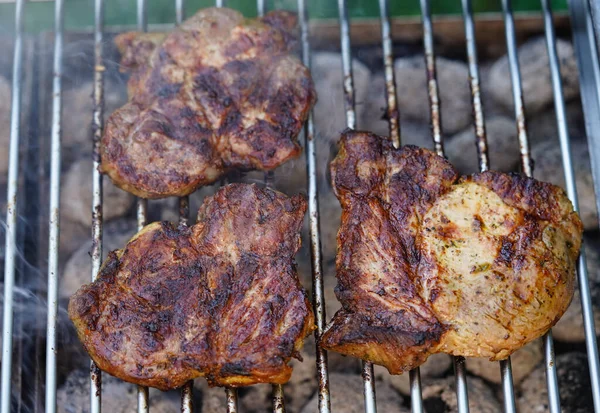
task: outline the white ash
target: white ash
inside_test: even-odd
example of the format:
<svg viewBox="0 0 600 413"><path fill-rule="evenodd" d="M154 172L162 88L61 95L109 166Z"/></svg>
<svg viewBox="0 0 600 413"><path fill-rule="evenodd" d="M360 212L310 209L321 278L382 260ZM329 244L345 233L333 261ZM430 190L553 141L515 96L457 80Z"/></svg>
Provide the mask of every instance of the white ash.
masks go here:
<svg viewBox="0 0 600 413"><path fill-rule="evenodd" d="M91 211L93 194L91 186L93 171L93 165L91 157L85 157L72 164L69 169L63 176L61 206L61 218L67 220L76 222L88 228L91 228L92 220L92 215ZM104 222L109 221L124 215L130 210L134 202L134 196L118 188L106 176L103 180L103 206L102 215Z"/></svg>
<svg viewBox="0 0 600 413"><path fill-rule="evenodd" d="M11 106L11 87L7 79L0 75L0 148L2 148L0 151L0 182L5 182L7 179L7 175L9 159L10 126Z"/></svg>
<svg viewBox="0 0 600 413"><path fill-rule="evenodd" d="M543 359L542 346L542 341L538 339L526 345L512 354L511 359L513 382L516 385L525 379ZM497 362L492 362L485 358L468 358L466 365L467 369L470 373L485 379L492 383L501 384L500 364Z"/></svg>
<svg viewBox="0 0 600 413"><path fill-rule="evenodd" d="M432 378L438 378L443 376L447 372L451 365L451 358L449 355L442 353L438 353L430 356L425 363L420 366L420 376L422 381L425 382ZM405 373L400 375L392 375L388 373L387 369L381 366L375 366L375 374L377 378L387 383L402 394L410 397L410 381L409 374Z"/></svg>
<svg viewBox="0 0 600 413"><path fill-rule="evenodd" d="M519 142L517 137L516 124L513 120L503 116L496 116L486 120L486 132L490 169L498 171L507 172L514 171L519 164L520 158ZM471 174L479 171L479 161L474 127L471 125L465 130L450 138L445 145L446 156L459 171L463 174Z"/></svg>
<svg viewBox="0 0 600 413"><path fill-rule="evenodd" d="M520 66L523 94L526 112L531 115L538 112L553 102L553 95L550 77L550 69L545 40L542 36L527 42L518 49L518 57ZM564 96L567 101L579 95L578 71L572 43L558 38L556 46L560 65ZM498 103L509 109L514 107L513 103L512 86L508 56L504 56L493 65L490 71L490 82L489 89Z"/></svg>
<svg viewBox="0 0 600 413"><path fill-rule="evenodd" d="M593 411L593 405L587 358L584 353L568 353L556 356L555 363L557 370L561 408L563 413L587 413ZM548 402L548 395L546 379L546 367L543 363L526 379L521 384L518 390L517 407L519 412L542 413L549 413Z"/></svg>
<svg viewBox="0 0 600 413"><path fill-rule="evenodd" d="M455 377L446 377L448 378L430 381L423 383L422 393L423 397L424 409L426 413L454 413L458 412L457 402L455 388ZM500 413L502 410L500 403L496 398L492 390L480 379L468 376L467 379L469 402L469 408L471 413Z"/></svg>
<svg viewBox="0 0 600 413"><path fill-rule="evenodd" d="M360 374L350 374L332 373L329 375L330 383L331 412L357 413L364 413L363 382ZM379 381L376 385L376 399L378 411L389 413L404 413L410 411L403 406L403 398L393 389L387 384ZM302 413L312 413L318 411L318 394L315 394L305 407L303 408Z"/></svg>
<svg viewBox="0 0 600 413"><path fill-rule="evenodd" d="M585 342L585 332L583 322L581 303L581 298L578 286L576 284L574 295L571 304L565 313L552 330L554 339L558 341L573 343L581 343ZM592 300L593 317L597 336L600 336L600 243L596 234L594 237L588 235L584 237L584 242L589 284Z"/></svg>
<svg viewBox="0 0 600 413"><path fill-rule="evenodd" d="M443 133L455 133L467 127L472 121L471 94L468 81L468 68L464 62L450 60L439 56L436 61L437 76L441 109L442 129ZM395 61L394 69L397 86L398 107L402 118L412 119L426 124L430 123L430 109L428 93L427 77L424 56L416 56L407 58L400 58Z"/></svg>
<svg viewBox="0 0 600 413"><path fill-rule="evenodd" d="M596 209L596 202L588 148L586 142L579 140L572 140L571 147L573 166L576 177L576 181L580 211L580 215L585 230L598 230L598 217ZM549 140L532 146L531 155L534 161L534 177L542 181L550 182L563 188L566 188L562 162L562 158L560 146L558 142Z"/></svg>

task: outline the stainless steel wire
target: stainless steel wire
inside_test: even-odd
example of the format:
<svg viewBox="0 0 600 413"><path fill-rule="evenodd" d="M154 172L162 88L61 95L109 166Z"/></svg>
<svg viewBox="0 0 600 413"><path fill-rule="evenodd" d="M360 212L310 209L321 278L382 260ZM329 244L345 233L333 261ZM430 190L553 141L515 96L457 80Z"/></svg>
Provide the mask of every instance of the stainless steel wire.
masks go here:
<svg viewBox="0 0 600 413"><path fill-rule="evenodd" d="M227 388L225 389L226 397L227 409L227 413L236 413L238 410L238 397L237 392L235 389L231 388Z"/></svg>
<svg viewBox="0 0 600 413"><path fill-rule="evenodd" d="M401 144L401 138L400 115L397 104L396 89L393 60L391 32L388 10L387 0L379 0L380 20L381 24L383 56L386 89L386 97L387 105L386 112L389 125L389 134L395 148L399 148ZM413 413L423 413L423 405L420 374L420 370L418 367L409 372L409 376L411 397L411 409Z"/></svg>
<svg viewBox="0 0 600 413"><path fill-rule="evenodd" d="M433 30L429 0L420 0L423 30L423 39L425 60L427 76L427 82L430 107L431 126L435 150L438 155L444 156L444 152L443 139L441 125L441 114L438 83L436 73L435 55L433 41ZM468 394L466 379L466 360L462 357L453 357L455 375L458 410L459 413L465 413L469 412Z"/></svg>
<svg viewBox="0 0 600 413"><path fill-rule="evenodd" d="M350 32L348 15L345 0L338 0L338 4L341 44L343 80L345 111L346 109L346 126L351 129L356 129L356 121L355 100L352 67L352 57L350 39ZM375 382L373 364L364 360L362 363L362 376L364 385L363 389L364 393L365 413L374 413L377 411L376 406Z"/></svg>
<svg viewBox="0 0 600 413"><path fill-rule="evenodd" d="M526 124L524 98L522 92L522 88L516 42L514 21L512 13L512 9L511 0L502 0L503 13L505 24L505 32L511 77L514 102L514 110L517 126L517 130L520 148L521 162L521 166L523 173L527 176L532 176L533 172L533 164L530 155Z"/></svg>
<svg viewBox="0 0 600 413"><path fill-rule="evenodd" d="M260 17L264 16L264 15L266 11L266 1L264 0L257 0L257 15Z"/></svg>
<svg viewBox="0 0 600 413"><path fill-rule="evenodd" d="M329 379L327 364L327 353L320 345L320 338L324 331L326 319L323 279L322 254L320 235L320 227L317 159L314 129L313 112L311 109L304 129L305 151L307 166L309 230L313 288L312 289L313 306L315 315L316 329L315 335L317 374L319 386L318 395L319 413L330 413L330 406ZM300 20L302 51L302 61L307 68L311 69L311 52L309 38L309 18L305 0L298 0L298 9Z"/></svg>
<svg viewBox="0 0 600 413"><path fill-rule="evenodd" d="M559 61L556 48L556 36L553 23L551 4L548 0L541 0L544 20L546 42L548 53L557 125L562 157L567 193L576 210L579 210L576 184L572 157L570 149L570 138L567 126L565 105ZM600 413L600 367L591 297L585 255L583 250L578 263L578 277L587 350L592 392L594 403L595 411ZM548 353L547 357L554 357L553 347L546 347ZM549 386L549 396L559 398L559 393L553 394ZM550 370L547 375L554 374ZM551 404L560 402L551 401ZM596 53L596 61L598 56Z"/></svg>
<svg viewBox="0 0 600 413"><path fill-rule="evenodd" d="M181 389L181 413L192 413L194 408L193 405L193 380L189 380ZM189 196L179 197L179 225L188 225L189 215ZM185 0L175 0L176 20L177 25L180 25L185 17L185 13L184 9L185 5Z"/></svg>
<svg viewBox="0 0 600 413"><path fill-rule="evenodd" d="M272 404L273 412L278 413L285 413L286 409L285 408L284 393L282 385L272 385Z"/></svg>
<svg viewBox="0 0 600 413"><path fill-rule="evenodd" d="M580 90L585 121L585 125L593 177L595 193L600 195L600 118L598 114L600 110L600 64L598 44L595 40L595 32L587 2L579 2L571 1L569 5L571 20L571 26L578 64ZM600 412L600 393L598 383L600 376L597 363L597 352L590 293L588 288L582 288L580 283L582 308L584 319L584 325L594 403L596 413ZM596 196L596 204L600 211L600 197Z"/></svg>
<svg viewBox="0 0 600 413"><path fill-rule="evenodd" d="M285 402L283 386L279 384L274 384L272 387L272 405L274 413L285 413ZM263 182L267 187L271 187L273 185L274 177L274 171L265 171L264 176ZM257 0L257 13L258 17L263 17L266 11L266 7L265 0Z"/></svg>
<svg viewBox="0 0 600 413"><path fill-rule="evenodd" d="M476 142L478 153L480 171L485 171L489 169L489 161L487 147L487 141L481 94L479 71L473 16L471 0L462 0L462 7L466 41L469 76L472 99L475 129Z"/></svg>
<svg viewBox="0 0 600 413"><path fill-rule="evenodd" d="M102 175L99 171L100 161L100 144L103 131L104 97L104 89L103 40L104 18L104 0L95 0L94 51L94 89L93 93L94 105L92 129L93 133L92 206L92 246L91 257L92 263L91 280L95 280L101 265L102 255L102 232L103 228L102 207L103 192L102 187ZM90 367L90 413L101 413L101 389L102 373L92 360Z"/></svg>
<svg viewBox="0 0 600 413"><path fill-rule="evenodd" d="M137 385L137 413L149 413L149 393L147 387ZM137 0L137 26L139 31L146 32L147 30L147 15L146 0ZM137 230L140 231L147 223L147 211L148 203L147 199L138 198L137 203Z"/></svg>
<svg viewBox="0 0 600 413"><path fill-rule="evenodd" d="M515 34L514 19L513 20L511 0L502 0L503 13L505 24L505 31L512 85L515 116L521 156L521 165L523 173L529 177L533 177L533 163L531 159L527 134L525 108L523 95ZM547 383L549 400L549 408L551 413L560 412L560 404L558 383L554 353L553 341L551 331L544 336L544 348Z"/></svg>
<svg viewBox="0 0 600 413"><path fill-rule="evenodd" d="M475 30L473 18L472 5L470 0L462 0L463 20L464 19L470 85L472 100L474 119L475 132L479 163L479 168L482 173L489 169L490 161L488 156L486 130L482 103L478 61L475 36ZM512 372L512 367L510 358L500 361L500 366L503 394L504 409L506 413L516 413L516 408Z"/></svg>
<svg viewBox="0 0 600 413"><path fill-rule="evenodd" d="M434 149L438 155L444 156L443 137L442 138L440 104L438 86L436 72L435 56L433 42L433 31L430 8L429 0L420 0L423 31L423 40L425 60L427 76L427 82L428 94L430 105L430 117L432 133L434 144Z"/></svg>
<svg viewBox="0 0 600 413"><path fill-rule="evenodd" d="M19 164L20 119L23 52L23 16L25 0L17 0L15 11L15 31L14 54L12 78L9 162L8 178L5 249L3 326L2 349L1 393L2 397L0 407L1 413L9 413L11 408L11 385L13 338L13 303L16 249L17 215L17 200Z"/></svg>
<svg viewBox="0 0 600 413"><path fill-rule="evenodd" d="M181 413L191 413L194 411L193 402L193 380L189 380L182 388L181 393Z"/></svg>
<svg viewBox="0 0 600 413"><path fill-rule="evenodd" d="M56 413L57 365L57 360L56 356L57 346L56 336L57 332L58 302L59 229L60 209L60 182L61 160L61 123L62 101L63 51L63 36L64 0L55 0L55 27L52 102L51 137L50 186L49 226L49 236L47 298L46 365L45 404L45 411L49 413Z"/></svg>

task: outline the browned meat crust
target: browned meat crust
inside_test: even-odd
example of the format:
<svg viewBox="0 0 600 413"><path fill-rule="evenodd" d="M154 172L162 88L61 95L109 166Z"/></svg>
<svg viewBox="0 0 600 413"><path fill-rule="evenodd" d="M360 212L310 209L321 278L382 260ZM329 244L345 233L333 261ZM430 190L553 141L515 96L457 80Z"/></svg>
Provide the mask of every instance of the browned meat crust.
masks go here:
<svg viewBox="0 0 600 413"><path fill-rule="evenodd" d="M286 383L293 369L287 364L293 356L297 356L305 337L313 330L313 314L305 292L299 282L293 258L301 244L300 231L307 203L302 196L288 197L275 191L244 184L231 184L221 189L201 206L197 224L189 228L163 222L148 225L131 239L124 249L112 252L104 263L96 281L81 288L69 301L69 314L86 349L99 368L124 380L165 390L176 388L196 377L205 376L211 385L242 386L258 383Z"/></svg>
<svg viewBox="0 0 600 413"><path fill-rule="evenodd" d="M343 209L341 227L338 234L337 279L336 294L343 307L331 320L321 340L325 348L361 358L385 366L392 373L402 373L423 363L431 353L442 352L457 355L503 359L528 342L542 335L553 326L567 308L573 293L576 261L581 243L582 225L570 202L561 188L517 175L509 175L490 171L459 179L451 163L427 150L411 146L395 149L386 138L364 132L347 131L342 135L339 153L331 165L333 185Z"/></svg>
<svg viewBox="0 0 600 413"><path fill-rule="evenodd" d="M316 98L309 70L292 53L296 15L281 11L271 12L262 18L247 20L238 11L222 8L208 8L200 11L170 33L124 33L115 40L122 54L122 65L133 72L128 85L130 101L110 116L101 142L102 172L108 174L117 186L140 197L153 198L187 195L200 186L211 183L232 169L249 169L271 170L300 153L297 136Z"/></svg>

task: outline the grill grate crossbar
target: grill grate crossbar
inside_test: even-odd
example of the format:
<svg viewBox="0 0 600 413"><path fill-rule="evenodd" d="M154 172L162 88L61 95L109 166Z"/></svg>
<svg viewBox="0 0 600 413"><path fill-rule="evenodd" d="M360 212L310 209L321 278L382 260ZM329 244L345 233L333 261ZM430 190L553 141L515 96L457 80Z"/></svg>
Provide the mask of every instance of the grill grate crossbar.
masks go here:
<svg viewBox="0 0 600 413"><path fill-rule="evenodd" d="M103 193L102 183L104 178L99 171L100 161L100 144L103 131L104 99L104 76L103 53L104 9L104 0L95 0L94 10L94 89L93 94L94 104L92 129L93 133L92 180L92 244L91 259L92 263L91 280L95 280L100 269L102 256L103 217L102 213ZM90 413L101 413L101 389L102 373L92 360L90 367Z"/></svg>
<svg viewBox="0 0 600 413"><path fill-rule="evenodd" d="M384 66L386 89L385 87L387 106L386 110L389 127L389 135L395 148L399 148L401 144L400 115L397 103L396 88L393 59L392 44L387 0L379 0L380 17L382 33L382 43ZM423 405L420 373L420 369L417 367L409 372L409 377L411 401L411 409L412 413L423 413Z"/></svg>
<svg viewBox="0 0 600 413"><path fill-rule="evenodd" d="M55 27L53 77L53 93L51 129L50 194L49 223L48 279L47 304L46 357L45 411L49 413L56 413L57 348L56 344L58 308L59 228L60 210L61 134L62 91L63 51L64 0L55 0Z"/></svg>
<svg viewBox="0 0 600 413"><path fill-rule="evenodd" d="M515 116L521 157L521 167L524 174L529 177L533 177L533 162L531 158L526 125L526 121L525 108L517 49L514 20L512 10L511 0L502 0L503 15L505 23L505 31L509 64L511 77ZM549 402L549 409L551 413L557 413L561 411L553 341L551 330L543 337L544 345L544 351Z"/></svg>
<svg viewBox="0 0 600 413"><path fill-rule="evenodd" d="M355 93L354 88L352 65L352 58L349 21L347 9L345 0L338 0L338 5L341 43L344 98L344 102L346 111L346 126L351 129L356 129ZM374 370L372 362L362 360L362 372L364 400L366 413L376 413L376 396Z"/></svg>
<svg viewBox="0 0 600 413"><path fill-rule="evenodd" d="M575 210L579 212L579 207L573 163L570 147L570 138L567 127L565 102L563 92L559 61L556 48L556 35L554 30L551 5L548 0L541 0L547 49L550 66L550 71L558 131L567 193L573 204ZM578 281L579 285L585 334L593 400L596 413L600 411L600 366L591 298L585 255L585 246L583 246L578 262ZM596 52L596 63L598 61Z"/></svg>
<svg viewBox="0 0 600 413"><path fill-rule="evenodd" d="M17 0L15 14L15 36L12 81L9 160L5 244L4 295L3 318L1 389L3 396L0 405L0 413L9 413L11 406L11 384L13 341L13 307L16 249L17 215L17 201L19 166L20 117L21 111L21 96L23 49L23 19L25 0Z"/></svg>
<svg viewBox="0 0 600 413"><path fill-rule="evenodd" d="M427 79L428 92L430 107L431 126L435 150L439 156L444 156L444 150L439 93L436 71L435 57L433 37L433 28L429 0L420 0L422 22L423 28L423 41ZM453 362L458 411L461 413L469 413L468 393L466 379L466 362L464 358L459 356L453 356Z"/></svg>
<svg viewBox="0 0 600 413"><path fill-rule="evenodd" d="M474 24L471 0L462 0L462 6L466 40L469 77L469 81L471 92L473 110L476 145L478 154L479 168L481 172L488 171L490 162L489 158L484 115L481 94L481 90ZM511 360L510 357L505 360L500 360L500 371L503 394L504 410L507 413L516 413L516 408L513 381Z"/></svg>
<svg viewBox="0 0 600 413"><path fill-rule="evenodd" d="M316 349L316 362L319 387L318 392L318 405L319 413L330 413L329 378L327 364L327 353L319 344L325 327L326 317L324 295L322 257L320 230L317 156L316 151L313 110L311 109L303 132L305 143L304 147L307 165L307 181L310 247L312 272L312 294L316 325L315 337ZM309 38L308 13L305 0L298 0L298 11L300 18L300 22L303 64L310 70L311 66L311 52Z"/></svg>

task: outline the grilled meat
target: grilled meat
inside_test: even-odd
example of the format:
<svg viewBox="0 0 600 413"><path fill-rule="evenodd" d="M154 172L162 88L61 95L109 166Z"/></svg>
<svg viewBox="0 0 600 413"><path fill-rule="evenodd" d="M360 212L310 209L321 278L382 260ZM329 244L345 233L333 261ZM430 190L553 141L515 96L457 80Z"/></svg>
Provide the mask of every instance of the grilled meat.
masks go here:
<svg viewBox="0 0 600 413"><path fill-rule="evenodd" d="M211 183L232 169L249 170L253 169L270 170L299 155L301 149L297 141L297 136L316 98L309 71L292 53L296 15L281 11L272 12L261 18L247 20L238 11L222 8L208 8L200 11L170 33L126 33L117 37L115 41L122 54L122 65L132 73L128 86L129 102L109 116L101 143L101 171L109 175L117 186L145 199L187 195L200 186Z"/></svg>
<svg viewBox="0 0 600 413"><path fill-rule="evenodd" d="M291 375L290 358L298 355L304 339L313 329L313 316L307 296L298 279L293 257L300 246L300 231L307 203L302 196L289 197L275 191L244 184L230 184L203 203L196 225L175 227L166 222L149 224L132 238L124 249L112 252L103 264L96 281L81 288L69 301L69 314L86 349L99 368L124 380L165 390L176 388L196 377L205 376L211 385L242 386L257 383L285 383Z"/></svg>
<svg viewBox="0 0 600 413"><path fill-rule="evenodd" d="M411 146L395 149L387 139L365 132L346 131L341 139L340 151L331 166L333 184L343 209L341 226L338 235L337 278L336 294L342 305L327 327L321 342L325 348L383 365L392 373L398 374L418 366L431 354L438 352L499 360L548 331L558 320L569 305L573 293L576 261L581 244L582 224L563 190L556 186L520 176L489 171L461 178L449 162L427 150Z"/></svg>

